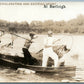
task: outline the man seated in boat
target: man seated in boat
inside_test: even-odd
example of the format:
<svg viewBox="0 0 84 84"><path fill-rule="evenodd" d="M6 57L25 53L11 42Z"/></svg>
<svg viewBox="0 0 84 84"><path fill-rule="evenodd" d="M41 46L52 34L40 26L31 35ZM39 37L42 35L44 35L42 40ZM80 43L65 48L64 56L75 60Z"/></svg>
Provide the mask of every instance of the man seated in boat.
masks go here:
<svg viewBox="0 0 84 84"><path fill-rule="evenodd" d="M32 59L32 57L29 51L29 47L30 47L33 41L34 38L35 40L36 36L34 35L37 35L33 32L30 32L29 34L29 38L25 41L24 48L22 48L22 49L24 56L24 63L27 64L32 65L33 64Z"/></svg>
<svg viewBox="0 0 84 84"><path fill-rule="evenodd" d="M53 36L53 32L52 31L48 31L48 36L49 37L45 38L44 43L43 56L42 63L42 67L46 67L47 66L47 62L49 57L53 59L54 61L54 67L58 67L58 56L53 50L53 48L55 41L58 41L54 39ZM60 40L59 38L58 42Z"/></svg>

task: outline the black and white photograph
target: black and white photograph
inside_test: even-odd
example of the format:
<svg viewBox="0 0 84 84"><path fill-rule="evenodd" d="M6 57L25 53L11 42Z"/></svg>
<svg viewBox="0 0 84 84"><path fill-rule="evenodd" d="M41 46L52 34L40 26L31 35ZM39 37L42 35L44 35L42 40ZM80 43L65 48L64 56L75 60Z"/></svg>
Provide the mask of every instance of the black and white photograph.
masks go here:
<svg viewBox="0 0 84 84"><path fill-rule="evenodd" d="M76 83L80 82L84 82L84 2L57 2L53 1L45 2L46 1L40 2L41 1L36 2L32 1L28 2L15 1L4 2L6 1L0 1L0 82L25 82L30 83L28 82L34 83L38 83L53 82L58 83L58 82L62 83L65 82L70 83L74 82Z"/></svg>

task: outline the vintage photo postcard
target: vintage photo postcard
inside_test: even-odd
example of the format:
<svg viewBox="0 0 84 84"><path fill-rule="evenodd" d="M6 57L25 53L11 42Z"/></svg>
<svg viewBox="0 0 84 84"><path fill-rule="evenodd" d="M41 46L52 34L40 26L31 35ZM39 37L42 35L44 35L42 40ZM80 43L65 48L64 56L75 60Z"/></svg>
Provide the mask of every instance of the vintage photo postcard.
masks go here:
<svg viewBox="0 0 84 84"><path fill-rule="evenodd" d="M22 0L24 1L16 0L17 1L8 0L10 1L4 0L0 0L0 82L21 82L19 83L25 82L30 83L28 82L35 83L41 83L50 82L54 83L61 82L59 83L68 82L70 83L75 82L84 82L84 2L79 0L80 1L72 1L67 0L65 1L61 1L53 0L55 1L50 0L44 1L46 0L40 1L41 0L33 1Z"/></svg>

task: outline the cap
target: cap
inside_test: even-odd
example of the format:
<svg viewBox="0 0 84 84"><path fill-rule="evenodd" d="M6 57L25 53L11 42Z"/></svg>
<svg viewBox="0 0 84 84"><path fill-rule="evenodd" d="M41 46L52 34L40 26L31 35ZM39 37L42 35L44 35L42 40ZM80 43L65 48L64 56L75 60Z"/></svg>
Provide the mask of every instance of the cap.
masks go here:
<svg viewBox="0 0 84 84"><path fill-rule="evenodd" d="M29 35L32 36L36 35L36 33L34 32L30 32Z"/></svg>

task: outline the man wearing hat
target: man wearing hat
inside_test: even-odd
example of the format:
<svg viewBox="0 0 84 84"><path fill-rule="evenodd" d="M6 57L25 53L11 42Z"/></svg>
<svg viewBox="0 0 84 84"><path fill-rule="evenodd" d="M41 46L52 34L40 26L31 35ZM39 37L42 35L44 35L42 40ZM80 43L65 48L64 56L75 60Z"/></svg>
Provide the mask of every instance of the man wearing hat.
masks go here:
<svg viewBox="0 0 84 84"><path fill-rule="evenodd" d="M33 39L37 38L35 37L35 33L34 32L30 32L29 34L29 38L25 41L24 47L28 49L29 49L30 45L32 44L33 40Z"/></svg>
<svg viewBox="0 0 84 84"><path fill-rule="evenodd" d="M54 39L52 35L53 35L53 32L52 31L48 31L48 36L45 40L44 38L44 45L43 54L42 67L46 67L47 65L48 58L51 57L54 61L54 67L57 67L58 65L58 55L53 51L53 47Z"/></svg>
<svg viewBox="0 0 84 84"><path fill-rule="evenodd" d="M33 41L33 39L37 38L36 37L34 32L30 32L29 34L30 38L25 41L24 48L22 48L22 49L24 56L24 63L26 64L30 64L31 66L32 62L32 57L29 51L29 47L30 47Z"/></svg>

